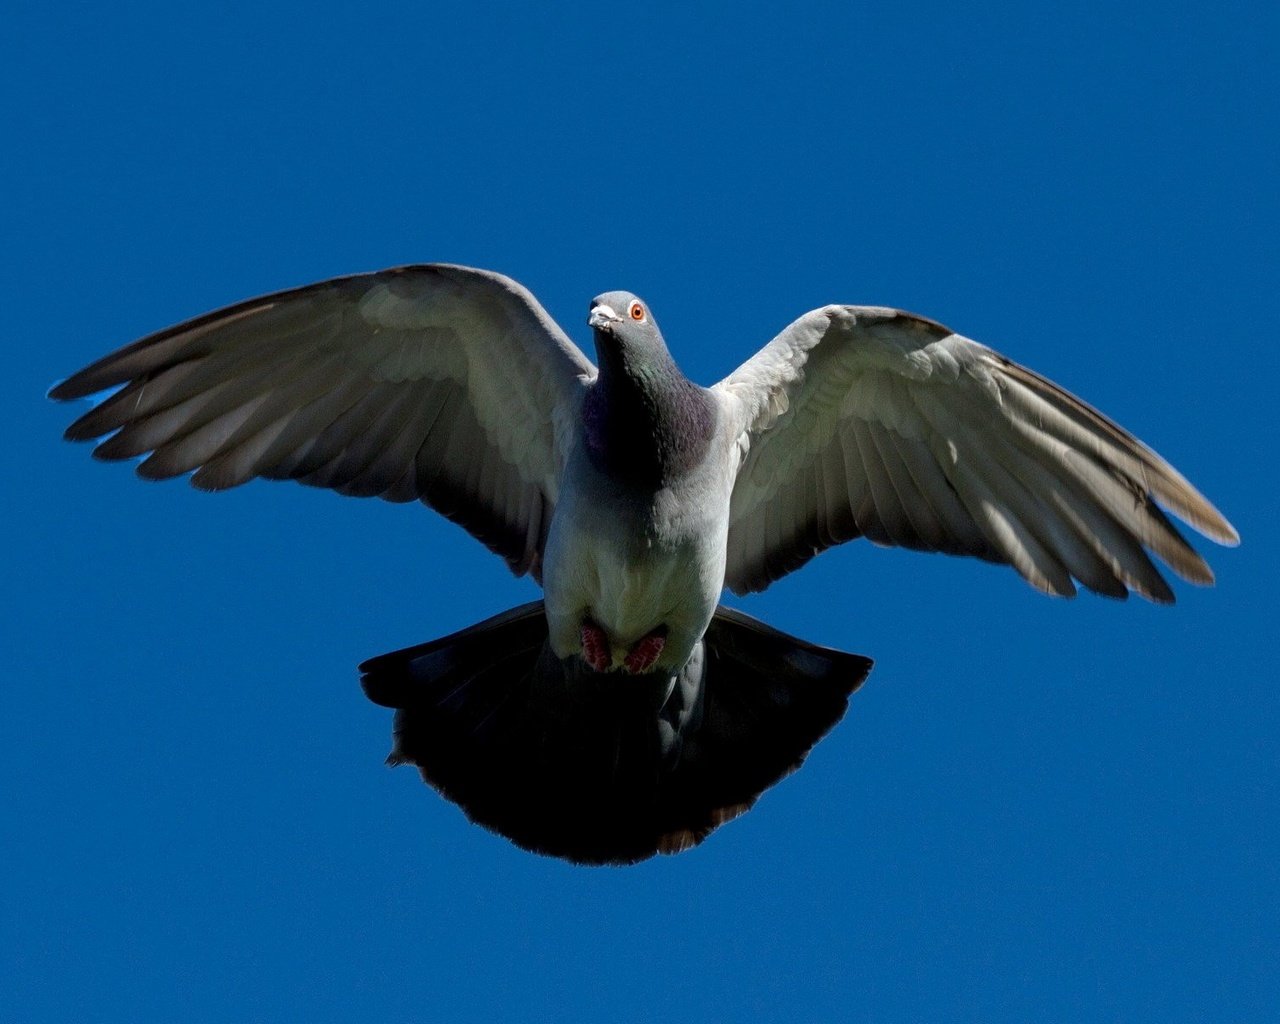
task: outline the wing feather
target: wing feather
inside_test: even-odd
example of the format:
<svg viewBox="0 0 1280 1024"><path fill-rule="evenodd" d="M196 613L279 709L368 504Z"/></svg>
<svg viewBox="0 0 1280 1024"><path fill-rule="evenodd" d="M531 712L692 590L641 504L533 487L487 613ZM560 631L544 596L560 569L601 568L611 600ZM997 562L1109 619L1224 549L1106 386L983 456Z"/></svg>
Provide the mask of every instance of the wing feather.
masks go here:
<svg viewBox="0 0 1280 1024"><path fill-rule="evenodd" d="M971 555L1010 564L1036 588L1069 597L1077 585L1117 598L1133 590L1156 602L1173 601L1173 593L1146 552L1154 553L1184 580L1211 584L1212 572L1159 506L1217 542L1234 545L1239 537L1223 516L1174 468L1113 421L1044 377L930 320L882 307L828 306L802 317L714 388L742 459L731 499L726 585L739 593L762 589L825 548L860 535L880 545Z"/></svg>
<svg viewBox="0 0 1280 1024"><path fill-rule="evenodd" d="M98 360L52 390L54 399L75 399L112 388L120 389L78 418L65 433L72 440L99 439L95 456L111 460L143 457L139 475L158 479L191 473L194 486L216 491L254 479L291 479L353 495L423 501L458 522L507 559L516 572L537 571L550 508L554 506L578 404L596 370L527 291L501 274L436 263L341 278L241 303L160 332Z"/></svg>
<svg viewBox="0 0 1280 1024"><path fill-rule="evenodd" d="M883 467L906 522L902 543L907 547L925 550L935 550L944 541L945 531L930 502L912 477L909 465L899 449L898 439L876 421L866 421L863 426L871 446L870 450L879 465Z"/></svg>

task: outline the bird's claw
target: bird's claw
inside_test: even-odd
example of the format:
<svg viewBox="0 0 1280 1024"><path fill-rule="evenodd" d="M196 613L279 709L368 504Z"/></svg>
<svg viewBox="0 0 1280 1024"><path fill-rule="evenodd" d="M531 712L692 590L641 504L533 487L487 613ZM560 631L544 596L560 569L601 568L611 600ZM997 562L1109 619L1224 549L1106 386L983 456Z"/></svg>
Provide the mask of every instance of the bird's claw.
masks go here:
<svg viewBox="0 0 1280 1024"><path fill-rule="evenodd" d="M625 669L632 674L639 674L649 671L653 667L665 647L665 629L661 628L646 635L636 642L627 654L623 664Z"/></svg>
<svg viewBox="0 0 1280 1024"><path fill-rule="evenodd" d="M602 628L587 620L581 627L582 658L591 669L597 672L605 672L611 667L612 661L609 642Z"/></svg>
<svg viewBox="0 0 1280 1024"><path fill-rule="evenodd" d="M612 649L607 635L602 628L589 620L585 620L581 627L581 657L590 669L599 673L607 672L614 667ZM631 674L644 674L652 669L665 647L666 627L662 626L641 638L629 650L618 667Z"/></svg>

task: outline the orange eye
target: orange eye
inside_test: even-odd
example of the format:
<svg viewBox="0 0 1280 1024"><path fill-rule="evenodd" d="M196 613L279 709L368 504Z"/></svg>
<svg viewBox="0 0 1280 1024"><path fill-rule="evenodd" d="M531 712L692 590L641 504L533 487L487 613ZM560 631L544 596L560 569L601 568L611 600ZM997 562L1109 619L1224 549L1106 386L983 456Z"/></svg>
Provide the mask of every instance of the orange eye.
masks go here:
<svg viewBox="0 0 1280 1024"><path fill-rule="evenodd" d="M646 318L644 308L640 302L632 302L629 308L629 314L632 319L636 321L642 321Z"/></svg>

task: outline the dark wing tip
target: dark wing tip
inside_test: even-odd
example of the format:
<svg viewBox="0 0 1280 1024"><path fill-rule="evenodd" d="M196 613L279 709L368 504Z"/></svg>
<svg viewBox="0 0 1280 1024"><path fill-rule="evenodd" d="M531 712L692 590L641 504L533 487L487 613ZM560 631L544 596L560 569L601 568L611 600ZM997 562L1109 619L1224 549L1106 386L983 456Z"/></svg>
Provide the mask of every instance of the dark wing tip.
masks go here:
<svg viewBox="0 0 1280 1024"><path fill-rule="evenodd" d="M84 379L88 368L66 378L59 380L46 391L46 399L57 401L68 401L88 397L100 388L85 385Z"/></svg>

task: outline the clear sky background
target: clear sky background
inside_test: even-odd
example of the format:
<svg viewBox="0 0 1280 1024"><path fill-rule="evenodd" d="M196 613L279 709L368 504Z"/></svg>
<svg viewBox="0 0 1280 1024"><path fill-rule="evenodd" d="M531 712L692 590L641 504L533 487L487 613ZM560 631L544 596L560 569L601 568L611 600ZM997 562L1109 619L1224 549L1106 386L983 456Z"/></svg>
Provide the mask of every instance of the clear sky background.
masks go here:
<svg viewBox="0 0 1280 1024"><path fill-rule="evenodd" d="M1280 998L1276 413L1279 28L1275 4L783 5L753 14L736 5L396 5L254 4L67 7L21 1L7 8L2 42L5 428L3 637L8 671L0 733L0 1017L7 1021L1272 1021ZM1180 585L1176 607L1040 597L1006 568L850 544L738 606L793 634L876 657L878 668L804 769L695 851L621 870L577 868L522 852L467 822L406 769L384 768L391 714L363 700L354 667L363 658L449 632L536 595L477 543L430 511L262 482L219 496L144 482L58 438L76 412L43 399L53 381L135 337L238 299L339 274L435 259L498 269L525 283L584 347L588 300L605 289L631 288L651 303L678 360L702 384L716 381L801 312L829 302L889 303L929 315L1040 370L1115 416L1184 470L1242 531L1239 551L1201 544L1220 577L1212 591Z"/></svg>

